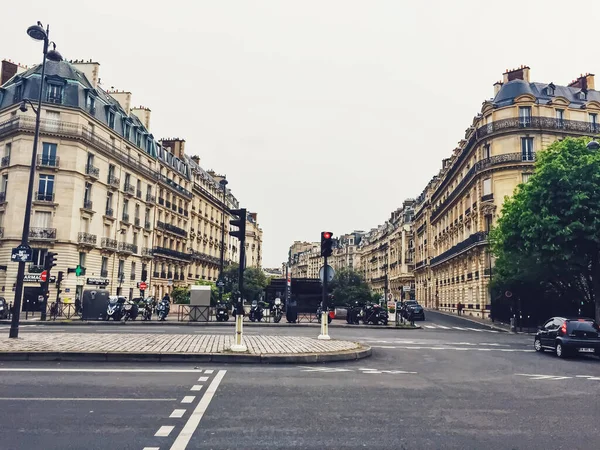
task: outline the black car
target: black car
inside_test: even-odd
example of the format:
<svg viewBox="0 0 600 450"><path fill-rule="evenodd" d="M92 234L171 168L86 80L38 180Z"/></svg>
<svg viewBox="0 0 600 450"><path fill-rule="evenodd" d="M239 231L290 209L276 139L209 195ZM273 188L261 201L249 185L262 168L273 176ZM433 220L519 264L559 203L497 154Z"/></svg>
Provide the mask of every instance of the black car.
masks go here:
<svg viewBox="0 0 600 450"><path fill-rule="evenodd" d="M600 329L597 324L593 319L585 318L573 318L555 317L548 320L538 331L534 339L534 347L537 352L542 352L547 349L555 352L557 356L562 358L576 354L590 354L600 356Z"/></svg>
<svg viewBox="0 0 600 450"><path fill-rule="evenodd" d="M417 301L413 300L405 301L403 305L402 316L409 320L409 314L412 310L413 320L425 320L425 315L423 307L419 305Z"/></svg>

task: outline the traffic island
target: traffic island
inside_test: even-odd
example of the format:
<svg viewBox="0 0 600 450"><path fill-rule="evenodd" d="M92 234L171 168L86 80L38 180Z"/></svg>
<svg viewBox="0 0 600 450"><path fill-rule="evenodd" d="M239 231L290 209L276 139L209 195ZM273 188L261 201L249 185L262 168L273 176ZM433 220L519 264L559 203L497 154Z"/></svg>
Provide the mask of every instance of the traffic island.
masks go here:
<svg viewBox="0 0 600 450"><path fill-rule="evenodd" d="M244 341L248 350L243 353L230 352L235 338L227 335L192 335L120 334L52 333L51 337L46 333L26 333L20 339L0 338L0 361L70 361L93 362L198 362L233 363L286 363L297 364L335 362L362 359L371 355L371 348L358 343L340 340L325 341L306 337L274 336L245 336Z"/></svg>

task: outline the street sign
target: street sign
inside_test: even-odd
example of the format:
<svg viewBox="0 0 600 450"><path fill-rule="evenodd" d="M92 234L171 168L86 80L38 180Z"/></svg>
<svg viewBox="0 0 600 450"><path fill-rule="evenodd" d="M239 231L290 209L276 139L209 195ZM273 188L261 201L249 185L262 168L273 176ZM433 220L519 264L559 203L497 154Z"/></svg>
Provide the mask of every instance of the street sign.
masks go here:
<svg viewBox="0 0 600 450"><path fill-rule="evenodd" d="M46 282L47 280L47 271L45 270L40 273L40 281L42 282Z"/></svg>
<svg viewBox="0 0 600 450"><path fill-rule="evenodd" d="M403 287L403 292L409 292L411 291L411 287L410 285L406 285L404 286Z"/></svg>
<svg viewBox="0 0 600 450"><path fill-rule="evenodd" d="M512 296L512 292L507 290L505 293L505 295L507 298L511 298Z"/></svg>
<svg viewBox="0 0 600 450"><path fill-rule="evenodd" d="M329 282L333 280L335 273L334 269L331 266L327 265L327 281ZM319 273L319 277L322 283L324 279L325 266L321 266Z"/></svg>
<svg viewBox="0 0 600 450"><path fill-rule="evenodd" d="M23 282L28 283L38 283L42 282L40 273L26 273L23 278ZM56 280L56 276L51 275L49 281L50 283L54 283Z"/></svg>
<svg viewBox="0 0 600 450"><path fill-rule="evenodd" d="M11 257L11 261L16 262L33 262L32 253L33 253L31 247L27 245L20 245L17 247L12 249Z"/></svg>
<svg viewBox="0 0 600 450"><path fill-rule="evenodd" d="M76 265L78 266L75 269L75 275L78 277L85 274L85 268L80 265Z"/></svg>
<svg viewBox="0 0 600 450"><path fill-rule="evenodd" d="M139 285L139 289L144 291L146 290L148 286L146 282L141 282Z"/></svg>
<svg viewBox="0 0 600 450"><path fill-rule="evenodd" d="M217 283L217 287L220 287L221 288L225 286L225 283L222 281L220 279Z"/></svg>
<svg viewBox="0 0 600 450"><path fill-rule="evenodd" d="M100 278L88 277L86 281L87 284L90 285L102 286L106 286L110 284L110 280L107 278Z"/></svg>

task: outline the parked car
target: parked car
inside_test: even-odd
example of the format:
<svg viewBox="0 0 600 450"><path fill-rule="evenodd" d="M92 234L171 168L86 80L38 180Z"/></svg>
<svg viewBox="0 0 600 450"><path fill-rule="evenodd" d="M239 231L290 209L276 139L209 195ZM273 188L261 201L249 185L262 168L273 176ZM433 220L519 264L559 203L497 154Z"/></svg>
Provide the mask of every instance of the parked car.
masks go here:
<svg viewBox="0 0 600 450"><path fill-rule="evenodd" d="M409 317L409 312L412 310L413 320L425 320L425 315L423 307L415 300L409 300L403 303L401 314L406 319L410 318Z"/></svg>
<svg viewBox="0 0 600 450"><path fill-rule="evenodd" d="M534 339L534 347L537 352L542 352L546 350L554 351L558 357L564 358L576 354L590 354L600 356L600 329L597 323L593 319L585 318L575 318L553 317L546 322L538 331Z"/></svg>

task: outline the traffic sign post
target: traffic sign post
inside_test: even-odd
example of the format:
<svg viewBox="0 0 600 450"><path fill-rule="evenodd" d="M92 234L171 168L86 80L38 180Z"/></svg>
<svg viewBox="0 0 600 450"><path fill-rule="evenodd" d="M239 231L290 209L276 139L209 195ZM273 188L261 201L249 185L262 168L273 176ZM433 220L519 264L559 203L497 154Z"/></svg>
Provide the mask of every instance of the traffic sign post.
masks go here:
<svg viewBox="0 0 600 450"><path fill-rule="evenodd" d="M146 282L143 282L139 283L139 288L141 291L145 291L146 290L148 286Z"/></svg>
<svg viewBox="0 0 600 450"><path fill-rule="evenodd" d="M325 266L325 265L320 268L319 275L319 277L322 283L324 282L325 267L327 267L327 282L331 282L333 279L335 274L335 270L330 266L329 265Z"/></svg>
<svg viewBox="0 0 600 450"><path fill-rule="evenodd" d="M46 283L48 279L48 274L46 270L45 270L41 272L40 276L40 280L42 283Z"/></svg>
<svg viewBox="0 0 600 450"><path fill-rule="evenodd" d="M321 316L321 333L317 338L321 340L329 340L331 339L328 333L328 317L327 292L328 282L333 279L333 269L328 264L328 256L332 255L333 237L332 232L327 231L321 233L321 255L325 260L320 272L322 283L322 293Z"/></svg>
<svg viewBox="0 0 600 450"><path fill-rule="evenodd" d="M16 262L32 262L33 260L32 256L33 252L29 245L20 245L17 247L12 249L11 257L11 261Z"/></svg>

